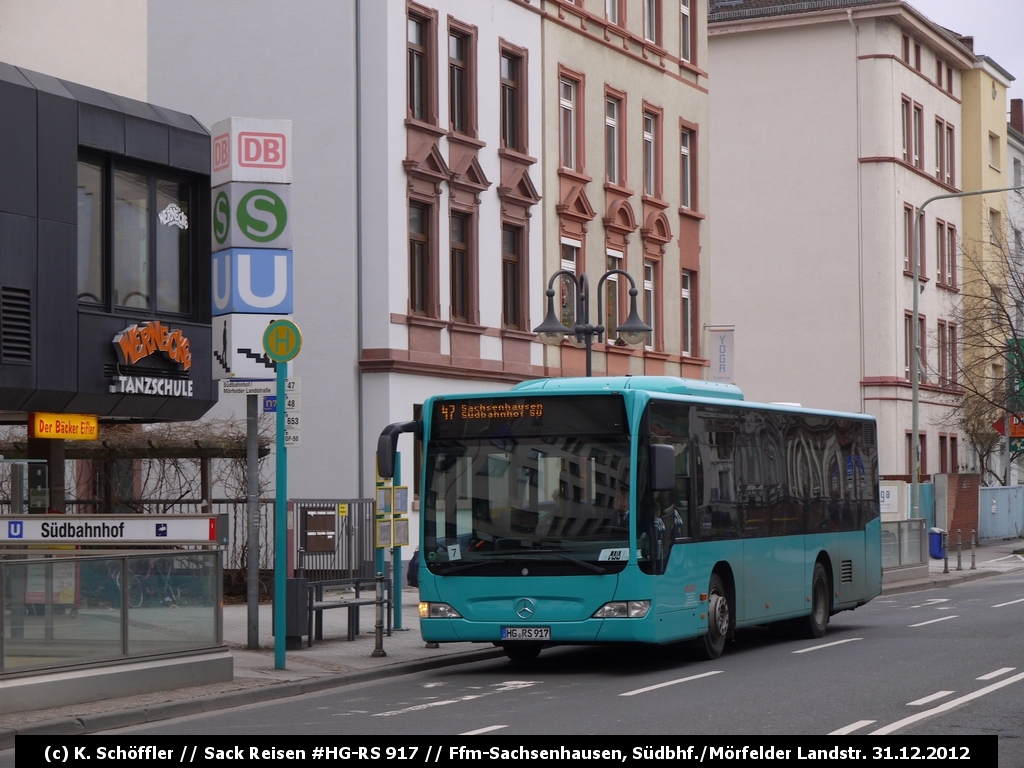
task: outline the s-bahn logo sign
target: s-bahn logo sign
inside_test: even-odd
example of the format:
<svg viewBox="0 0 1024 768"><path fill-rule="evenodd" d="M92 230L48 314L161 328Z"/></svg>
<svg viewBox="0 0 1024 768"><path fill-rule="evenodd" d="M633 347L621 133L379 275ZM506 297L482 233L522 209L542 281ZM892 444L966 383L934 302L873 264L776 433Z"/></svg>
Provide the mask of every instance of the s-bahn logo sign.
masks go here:
<svg viewBox="0 0 1024 768"><path fill-rule="evenodd" d="M172 329L158 321L151 321L145 324L132 325L119 333L112 340L121 364L127 366L135 365L151 355L159 353L178 365L182 371L188 371L192 365L192 356L188 339L180 329ZM110 387L110 393L154 395L168 397L193 397L193 380L177 375L137 375L119 370Z"/></svg>
<svg viewBox="0 0 1024 768"><path fill-rule="evenodd" d="M212 209L212 247L215 252L235 248L260 248L291 249L292 237L289 222L289 210L291 203L290 184L228 183L214 189Z"/></svg>

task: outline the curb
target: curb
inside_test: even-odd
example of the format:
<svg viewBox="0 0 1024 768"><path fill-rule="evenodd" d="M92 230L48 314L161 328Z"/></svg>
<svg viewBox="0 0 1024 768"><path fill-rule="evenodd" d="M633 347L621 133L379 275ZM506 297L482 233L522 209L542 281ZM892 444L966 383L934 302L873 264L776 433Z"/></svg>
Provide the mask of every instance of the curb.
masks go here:
<svg viewBox="0 0 1024 768"><path fill-rule="evenodd" d="M1004 575L1021 570L998 571L978 570L973 572L965 570L959 574L953 571L938 578L931 577L921 580L910 580L904 583L896 582L883 587L881 595L889 595L906 593L953 586L985 578Z"/></svg>
<svg viewBox="0 0 1024 768"><path fill-rule="evenodd" d="M128 709L75 717L63 717L40 721L13 728L0 728L0 750L14 749L17 735L80 735L205 713L317 692L359 683L503 657L505 652L499 648L466 652L428 660L412 661L355 672L267 685L259 688L228 692L153 705L142 710Z"/></svg>

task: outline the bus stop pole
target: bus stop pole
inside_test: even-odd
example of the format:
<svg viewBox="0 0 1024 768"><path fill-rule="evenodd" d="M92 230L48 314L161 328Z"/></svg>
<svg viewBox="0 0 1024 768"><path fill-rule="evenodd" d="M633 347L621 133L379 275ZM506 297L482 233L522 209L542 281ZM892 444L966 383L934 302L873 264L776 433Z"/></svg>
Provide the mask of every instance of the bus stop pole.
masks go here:
<svg viewBox="0 0 1024 768"><path fill-rule="evenodd" d="M286 426L284 405L286 394L287 362L276 362L277 379L276 446L276 493L274 522L275 534L273 622L275 641L275 669L286 669L285 647L286 639L286 586L287 552L287 462L285 442L285 432Z"/></svg>
<svg viewBox="0 0 1024 768"><path fill-rule="evenodd" d="M402 630L402 573L401 546L394 546L392 550L392 575L391 596L394 630ZM399 452L396 456L395 472L392 484L395 488L401 485L401 455ZM394 526L398 516L393 495L392 508L392 525Z"/></svg>

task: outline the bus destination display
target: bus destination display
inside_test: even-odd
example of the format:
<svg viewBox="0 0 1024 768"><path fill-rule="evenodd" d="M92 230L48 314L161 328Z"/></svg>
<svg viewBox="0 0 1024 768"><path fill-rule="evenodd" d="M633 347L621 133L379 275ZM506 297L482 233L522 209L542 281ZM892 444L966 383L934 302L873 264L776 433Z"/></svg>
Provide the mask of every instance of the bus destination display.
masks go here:
<svg viewBox="0 0 1024 768"><path fill-rule="evenodd" d="M498 437L509 438L567 435L621 435L627 432L624 402L619 395L587 395L583 396L514 397L478 399L438 399L434 404L431 432L435 439L465 439Z"/></svg>

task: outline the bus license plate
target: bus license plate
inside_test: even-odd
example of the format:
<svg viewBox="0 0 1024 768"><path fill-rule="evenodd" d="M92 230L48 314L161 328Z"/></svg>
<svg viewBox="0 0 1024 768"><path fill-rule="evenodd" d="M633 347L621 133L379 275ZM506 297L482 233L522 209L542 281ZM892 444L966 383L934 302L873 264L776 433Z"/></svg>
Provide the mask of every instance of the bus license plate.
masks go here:
<svg viewBox="0 0 1024 768"><path fill-rule="evenodd" d="M546 640L550 639L550 627L501 627L501 640Z"/></svg>

